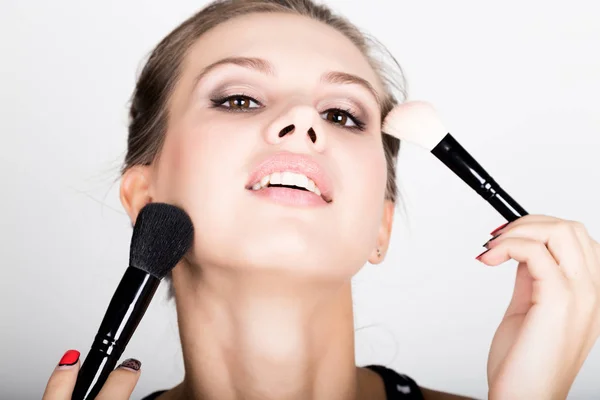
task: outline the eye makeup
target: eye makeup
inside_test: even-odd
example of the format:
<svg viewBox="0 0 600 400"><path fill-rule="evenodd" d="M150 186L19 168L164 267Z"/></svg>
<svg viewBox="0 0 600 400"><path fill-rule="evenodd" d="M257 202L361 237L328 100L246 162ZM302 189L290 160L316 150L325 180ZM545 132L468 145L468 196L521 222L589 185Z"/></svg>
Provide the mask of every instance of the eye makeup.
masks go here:
<svg viewBox="0 0 600 400"><path fill-rule="evenodd" d="M272 96L262 88L270 83L261 82L253 83L258 80L262 82L264 77L256 77L222 76L214 80L209 78L197 89L202 97L202 103L207 102L210 108L233 113L247 113L260 112L266 107L272 106L277 97ZM361 96L349 94L347 90L341 90L337 88L326 87L314 95L316 99L314 105L315 109L324 120L334 126L358 133L366 131L373 118L373 114L378 112L378 110L371 111L368 105L359 100ZM203 90L201 86L207 88Z"/></svg>
<svg viewBox="0 0 600 400"><path fill-rule="evenodd" d="M232 112L247 113L257 111L265 107L259 101L249 96L242 94L233 94L233 95L211 99L211 108L219 109L228 112ZM318 114L332 124L349 130L360 131L365 131L365 122L350 108L331 107ZM346 121L351 121L354 125L346 126ZM229 101L229 105L223 105ZM344 122L341 125L337 122Z"/></svg>

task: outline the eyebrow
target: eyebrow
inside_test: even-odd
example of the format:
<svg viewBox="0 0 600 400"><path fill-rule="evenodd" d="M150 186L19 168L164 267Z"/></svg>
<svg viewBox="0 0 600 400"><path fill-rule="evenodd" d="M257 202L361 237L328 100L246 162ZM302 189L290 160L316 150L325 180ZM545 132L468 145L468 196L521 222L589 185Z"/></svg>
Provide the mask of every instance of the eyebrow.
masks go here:
<svg viewBox="0 0 600 400"><path fill-rule="evenodd" d="M213 70L220 66L230 64L237 65L249 69L255 70L263 74L271 76L275 76L275 70L272 64L268 61L264 59L253 57L227 57L213 63L204 68L196 77L194 81L194 86L196 86L200 80ZM375 99L380 109L382 106L381 98L374 88L367 80L355 75L349 73L337 71L331 71L322 75L321 82L335 84L353 84L361 86L370 92Z"/></svg>

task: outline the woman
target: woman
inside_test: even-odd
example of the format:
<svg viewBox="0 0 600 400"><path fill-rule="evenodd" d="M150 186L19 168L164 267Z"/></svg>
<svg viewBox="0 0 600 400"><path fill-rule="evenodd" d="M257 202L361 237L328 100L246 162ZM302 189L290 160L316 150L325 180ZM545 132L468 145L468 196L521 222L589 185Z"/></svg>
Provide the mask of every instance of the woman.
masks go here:
<svg viewBox="0 0 600 400"><path fill-rule="evenodd" d="M370 399L457 399L464 398L420 387L410 378L379 366L355 367L351 278L366 262L381 263L388 247L396 202L395 165L399 143L381 132L381 123L396 101L385 71L370 54L366 40L354 26L307 0L252 0L215 2L185 22L156 47L140 78L132 100L128 148L121 184L121 200L133 223L141 207L152 201L172 203L188 210L197 231L193 248L172 272L172 291L176 304L185 368L185 380L171 390L153 394L146 399ZM597 305L600 282L599 247L580 224L544 216L528 216L500 229L479 261L495 266L511 258L520 262L513 299L494 339L488 361L489 398L496 399L563 399L600 332L600 321ZM140 374L140 363L131 359L111 374L98 399L128 399ZM69 399L79 366L78 353L71 352L52 374L44 399Z"/></svg>

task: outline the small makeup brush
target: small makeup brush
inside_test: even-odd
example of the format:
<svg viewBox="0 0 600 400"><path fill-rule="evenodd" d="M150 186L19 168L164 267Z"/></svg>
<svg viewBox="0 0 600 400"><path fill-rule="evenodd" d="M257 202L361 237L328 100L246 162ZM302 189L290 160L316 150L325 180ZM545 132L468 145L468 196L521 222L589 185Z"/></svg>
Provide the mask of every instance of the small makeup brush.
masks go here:
<svg viewBox="0 0 600 400"><path fill-rule="evenodd" d="M193 239L193 224L186 212L172 205L161 203L151 203L142 208L136 220L131 240L129 264L109 304L89 352L79 372L71 400L94 399L113 370L144 314L164 276L175 267L191 246Z"/></svg>
<svg viewBox="0 0 600 400"><path fill-rule="evenodd" d="M448 131L440 120L435 110L429 103L420 101L413 101L398 105L389 113L384 122L382 131L401 140L413 143L428 150L441 161L499 212L506 219L511 222L528 213L501 188L476 160L470 155Z"/></svg>

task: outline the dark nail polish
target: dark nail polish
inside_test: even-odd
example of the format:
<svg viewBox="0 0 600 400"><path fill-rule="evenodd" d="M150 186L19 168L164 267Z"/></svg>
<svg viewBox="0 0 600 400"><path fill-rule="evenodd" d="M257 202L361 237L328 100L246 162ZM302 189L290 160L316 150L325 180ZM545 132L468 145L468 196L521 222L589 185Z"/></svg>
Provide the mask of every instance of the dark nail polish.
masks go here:
<svg viewBox="0 0 600 400"><path fill-rule="evenodd" d="M510 223L506 223L502 225L497 228L490 233L490 235L494 235L499 231L508 225Z"/></svg>
<svg viewBox="0 0 600 400"><path fill-rule="evenodd" d="M119 368L125 368L130 369L135 371L139 371L141 367L141 363L138 359L129 358L122 362L118 367Z"/></svg>
<svg viewBox="0 0 600 400"><path fill-rule="evenodd" d="M480 260L481 257L489 251L491 250L489 249L486 250L480 254L474 259L479 260Z"/></svg>
<svg viewBox="0 0 600 400"><path fill-rule="evenodd" d="M58 366L71 366L76 364L79 359L80 355L80 352L76 350L68 350L63 356L59 362Z"/></svg>
<svg viewBox="0 0 600 400"><path fill-rule="evenodd" d="M487 241L483 246L483 247L487 247L491 242L500 236L501 235L497 235L495 236L494 236Z"/></svg>

